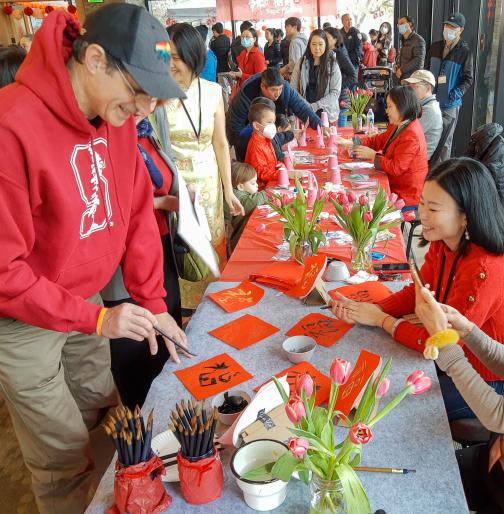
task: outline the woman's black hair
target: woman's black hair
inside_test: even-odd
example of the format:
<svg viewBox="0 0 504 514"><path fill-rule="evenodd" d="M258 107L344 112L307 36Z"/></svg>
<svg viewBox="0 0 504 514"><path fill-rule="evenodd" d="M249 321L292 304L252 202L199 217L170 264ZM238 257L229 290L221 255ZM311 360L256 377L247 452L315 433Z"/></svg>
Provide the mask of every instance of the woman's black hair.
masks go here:
<svg viewBox="0 0 504 514"><path fill-rule="evenodd" d="M344 40L340 30L334 27L329 27L323 30L328 34L331 35L332 38L336 40L336 45L344 45Z"/></svg>
<svg viewBox="0 0 504 514"><path fill-rule="evenodd" d="M459 246L459 252L464 253L469 242L473 243L491 253L499 255L504 255L504 207L501 201L495 180L489 170L481 163L473 159L465 157L448 159L437 165L430 170L426 178L426 182L434 181L447 193L452 197L461 213L465 214L467 222L467 229L469 240L462 236Z"/></svg>
<svg viewBox="0 0 504 514"><path fill-rule="evenodd" d="M313 38L317 36L323 39L325 43L325 50L323 54L320 58L320 63L318 67L317 78L316 101L320 100L324 95L332 73L333 73L335 60L334 55L329 46L326 31L319 29L315 29L310 35L304 55L300 66L302 66L305 59L313 62L314 58L312 54L310 45ZM327 66L329 62L331 66Z"/></svg>
<svg viewBox="0 0 504 514"><path fill-rule="evenodd" d="M220 22L218 22L213 25L212 26L212 31L214 31L218 33L219 34L223 34L224 30L223 24Z"/></svg>
<svg viewBox="0 0 504 514"><path fill-rule="evenodd" d="M254 46L258 47L258 37L257 32L253 27L249 27L243 30L242 33L245 31L249 31L255 39Z"/></svg>
<svg viewBox="0 0 504 514"><path fill-rule="evenodd" d="M408 86L396 86L388 91L387 98L391 99L395 105L401 117L402 121L408 120L412 121L421 117L422 113L421 105L413 89Z"/></svg>
<svg viewBox="0 0 504 514"><path fill-rule="evenodd" d="M278 38L278 37L282 38L284 37L284 33L282 29L276 29L275 37Z"/></svg>
<svg viewBox="0 0 504 514"><path fill-rule="evenodd" d="M168 34L176 48L179 57L192 71L194 77L198 77L201 73L205 65L207 57L207 50L200 34L193 26L187 23L177 23L167 28Z"/></svg>
<svg viewBox="0 0 504 514"><path fill-rule="evenodd" d="M20 66L27 54L25 50L17 45L12 46L0 49L0 88L8 85L15 81L16 74Z"/></svg>

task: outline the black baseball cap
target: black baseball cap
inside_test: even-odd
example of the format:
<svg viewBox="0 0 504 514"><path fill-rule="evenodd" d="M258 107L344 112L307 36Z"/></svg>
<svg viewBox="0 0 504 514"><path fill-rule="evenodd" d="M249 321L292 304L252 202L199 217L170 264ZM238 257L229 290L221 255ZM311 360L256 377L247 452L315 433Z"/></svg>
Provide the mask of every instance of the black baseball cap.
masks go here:
<svg viewBox="0 0 504 514"><path fill-rule="evenodd" d="M444 23L444 24L448 24L456 27L460 27L464 28L466 23L466 19L462 13L456 12L457 13L452 13Z"/></svg>
<svg viewBox="0 0 504 514"><path fill-rule="evenodd" d="M170 74L170 55L169 38L165 29L159 21L155 18L144 8L131 4L116 3L106 5L95 10L87 17L84 26L83 39L101 46L107 53L120 62L137 83L142 90L149 95L160 99L185 98L184 93Z"/></svg>

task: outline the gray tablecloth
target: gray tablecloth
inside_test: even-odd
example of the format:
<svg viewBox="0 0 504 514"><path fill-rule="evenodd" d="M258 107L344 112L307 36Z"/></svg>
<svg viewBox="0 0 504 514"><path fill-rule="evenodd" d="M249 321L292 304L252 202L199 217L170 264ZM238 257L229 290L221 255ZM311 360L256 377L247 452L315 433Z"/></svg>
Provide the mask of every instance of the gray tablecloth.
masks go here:
<svg viewBox="0 0 504 514"><path fill-rule="evenodd" d="M384 360L390 356L394 359L390 375L391 385L389 396L397 393L402 387L407 376L415 369L422 369L433 379L433 385L430 391L420 396L407 398L390 414L374 427L374 439L363 448L362 466L416 468L416 473L407 475L359 473L369 497L373 511L383 509L389 514L460 514L468 512L446 416L433 362L424 360L421 354L397 344L381 329L356 326L331 348L317 347L312 363L321 371L328 374L332 359L339 356L355 363L360 350L364 348L380 354ZM281 347L286 331L309 312L321 312L315 307L308 307L271 289L265 288L265 295L259 303L249 310L228 314L206 297L188 325L187 334L192 348L199 356L189 361L183 360L181 366L191 365L226 351L255 376L238 387L249 392L273 375L291 365L286 358ZM209 335L208 331L243 315L247 311L278 327L280 331L265 340L240 351L223 343ZM178 484L168 484L167 489L174 499L168 512L217 514L230 513L238 514L255 512L246 505L227 464L231 451L227 450L224 454L225 483L222 497L213 503L201 506L188 505L181 496ZM170 361L153 383L144 406L144 412L155 409L154 434L167 430L169 414L176 401L189 397L189 393L172 372L178 368ZM305 514L308 510L309 494L307 486L293 479L288 487L287 500L275 512L293 514ZM102 514L113 502L113 463L104 476L86 514ZM217 291L237 284L218 282L210 285L208 291Z"/></svg>

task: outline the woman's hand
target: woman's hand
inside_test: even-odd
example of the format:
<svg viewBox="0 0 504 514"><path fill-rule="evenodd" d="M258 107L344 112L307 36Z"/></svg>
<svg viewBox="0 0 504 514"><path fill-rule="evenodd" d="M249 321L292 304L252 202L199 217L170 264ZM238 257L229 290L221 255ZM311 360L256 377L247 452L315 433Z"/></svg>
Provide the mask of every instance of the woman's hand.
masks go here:
<svg viewBox="0 0 504 514"><path fill-rule="evenodd" d="M179 208L179 201L178 197L170 195L167 195L159 197L154 197L154 208L156 209L168 211L177 212Z"/></svg>
<svg viewBox="0 0 504 514"><path fill-rule="evenodd" d="M432 292L426 287L416 287L415 312L427 330L431 336L432 335L448 328L448 321L447 316L441 305L435 299Z"/></svg>
<svg viewBox="0 0 504 514"><path fill-rule="evenodd" d="M234 71L230 72L230 76L234 79L236 80L242 77L243 73L241 69L236 70L238 71Z"/></svg>
<svg viewBox="0 0 504 514"><path fill-rule="evenodd" d="M245 214L244 208L239 200L235 195L234 192L230 191L231 192L225 193L225 199L229 207L231 215L235 216L240 215L244 216Z"/></svg>
<svg viewBox="0 0 504 514"><path fill-rule="evenodd" d="M450 306L442 304L439 304L446 315L449 325L458 332L461 338L463 338L471 332L474 327L474 323L469 320L464 316L456 309Z"/></svg>
<svg viewBox="0 0 504 514"><path fill-rule="evenodd" d="M387 315L375 304L360 302L356 302L336 292L337 298L332 303L332 312L337 318L349 323L357 323L369 326L376 326L381 327Z"/></svg>
<svg viewBox="0 0 504 514"><path fill-rule="evenodd" d="M337 143L342 146L348 148L353 146L353 141L351 140L346 139L340 136L338 136L337 139Z"/></svg>
<svg viewBox="0 0 504 514"><path fill-rule="evenodd" d="M370 148L365 146L360 145L356 145L353 150L356 157L361 159L374 161L377 152Z"/></svg>

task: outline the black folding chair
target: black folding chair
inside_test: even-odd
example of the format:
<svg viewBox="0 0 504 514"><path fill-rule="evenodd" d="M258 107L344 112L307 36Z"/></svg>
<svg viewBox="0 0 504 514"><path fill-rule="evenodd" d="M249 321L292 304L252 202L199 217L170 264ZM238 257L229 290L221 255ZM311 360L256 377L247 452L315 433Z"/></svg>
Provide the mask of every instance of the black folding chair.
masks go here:
<svg viewBox="0 0 504 514"><path fill-rule="evenodd" d="M449 120L443 119L443 129L437 146L434 152L428 162L429 168L441 161L440 160L441 153L444 146L448 137L448 135L453 126L456 122L456 118L450 118Z"/></svg>

